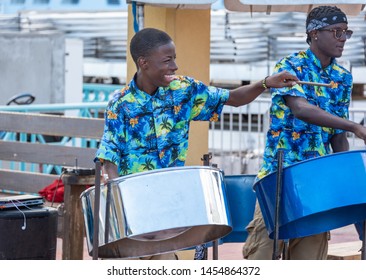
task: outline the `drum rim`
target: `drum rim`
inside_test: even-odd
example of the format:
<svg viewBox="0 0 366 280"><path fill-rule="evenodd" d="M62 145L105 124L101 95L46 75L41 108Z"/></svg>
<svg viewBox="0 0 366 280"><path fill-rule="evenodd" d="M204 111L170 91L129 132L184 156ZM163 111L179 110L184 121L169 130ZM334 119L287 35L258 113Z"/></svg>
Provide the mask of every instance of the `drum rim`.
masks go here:
<svg viewBox="0 0 366 280"><path fill-rule="evenodd" d="M330 157L335 157L342 156L346 154L352 154L356 153L361 154L366 154L366 150L351 150L353 151L348 151L340 152L329 154L322 156L317 157L304 160L300 162L295 163L285 167L283 167L283 170L291 169L295 168L299 165L303 165L313 161L322 159L323 160ZM271 176L275 176L277 172L278 171L273 171L260 179L256 180L256 181L253 185L253 190L256 190L257 186L260 185L261 182Z"/></svg>

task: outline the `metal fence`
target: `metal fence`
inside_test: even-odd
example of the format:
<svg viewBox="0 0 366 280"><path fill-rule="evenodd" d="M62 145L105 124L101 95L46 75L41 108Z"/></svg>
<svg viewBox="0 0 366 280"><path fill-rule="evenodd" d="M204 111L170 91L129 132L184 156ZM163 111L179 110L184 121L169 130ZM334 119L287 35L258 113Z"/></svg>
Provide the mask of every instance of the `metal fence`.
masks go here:
<svg viewBox="0 0 366 280"><path fill-rule="evenodd" d="M226 106L223 111L220 122L210 124L209 135L209 149L212 156L212 162L216 164L225 171L226 174L256 174L262 161L265 144L265 134L269 126L269 110L271 102L270 98L258 98L253 102L243 107L235 108ZM350 110L350 120L366 125L366 101L354 101ZM352 133L347 133L347 135L351 150L360 150L366 148L364 142Z"/></svg>
<svg viewBox="0 0 366 280"><path fill-rule="evenodd" d="M227 106L223 110L220 121L210 123L209 132L209 151L212 156L212 163L216 164L228 174L253 174L257 172L262 159L263 151L265 143L265 132L267 131L269 122L268 113L271 101L270 98L257 98L255 101L247 105L236 108ZM108 102L105 101L101 102L89 102L74 104L45 104L21 106L0 106L0 111L46 112L49 113L56 112L59 114L66 114L70 111L78 110L81 117L101 117L101 116ZM350 119L354 121L365 125L366 115L366 102L357 102L355 101L350 109ZM86 139L63 139L58 143L53 144L82 146L89 145L97 146L97 143L92 143ZM364 142L357 138L350 132L348 136L351 148L352 150L365 148ZM97 93L102 96L109 96L113 90L103 93L99 87ZM29 137L36 140L38 136ZM11 137L3 134L2 137ZM88 91L90 91L90 85L88 87Z"/></svg>

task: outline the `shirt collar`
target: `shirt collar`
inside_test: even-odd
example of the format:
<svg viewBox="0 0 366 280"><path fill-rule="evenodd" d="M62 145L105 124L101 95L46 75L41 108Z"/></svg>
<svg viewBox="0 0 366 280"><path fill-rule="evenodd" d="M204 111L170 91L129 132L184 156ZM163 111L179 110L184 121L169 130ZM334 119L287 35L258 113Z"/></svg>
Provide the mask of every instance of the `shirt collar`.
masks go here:
<svg viewBox="0 0 366 280"><path fill-rule="evenodd" d="M143 91L138 88L135 80L136 78L136 74L135 74L133 79L131 80L129 85L131 94L132 94L138 103L143 106L151 100L152 96Z"/></svg>
<svg viewBox="0 0 366 280"><path fill-rule="evenodd" d="M313 61L315 64L319 69L319 71L322 70L328 72L330 72L333 67L334 63L335 65L336 60L335 58L331 58L331 62L327 67L323 68L320 61L312 51L311 51L309 47L306 52L307 52L307 55L311 61Z"/></svg>

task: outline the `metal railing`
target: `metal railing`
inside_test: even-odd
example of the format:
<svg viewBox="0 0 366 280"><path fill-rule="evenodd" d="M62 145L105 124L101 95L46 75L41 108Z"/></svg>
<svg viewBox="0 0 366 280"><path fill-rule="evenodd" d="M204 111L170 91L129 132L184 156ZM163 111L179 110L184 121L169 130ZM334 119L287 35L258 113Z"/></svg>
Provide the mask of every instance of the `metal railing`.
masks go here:
<svg viewBox="0 0 366 280"><path fill-rule="evenodd" d="M100 102L109 101L109 100L114 91L121 89L124 86L120 85L106 84L94 84L96 83L89 84L91 83L85 84L84 82L83 87L83 102Z"/></svg>
<svg viewBox="0 0 366 280"><path fill-rule="evenodd" d="M0 111L20 112L54 114L57 115L67 115L88 118L99 118L104 109L107 105L107 102L90 102L88 103L58 104L38 104L22 106L12 105L14 106L0 106ZM94 139L78 138L66 136L61 137L49 135L35 134L19 133L3 131L0 123L0 139L8 141L16 141L34 143L39 143L53 145L84 147L96 148L98 146L99 140ZM12 170L28 171L33 172L40 172L48 174L54 173L61 174L62 167L58 166L50 165L28 164L20 162L14 162L0 161L0 167L8 168Z"/></svg>
<svg viewBox="0 0 366 280"><path fill-rule="evenodd" d="M226 174L253 174L257 173L262 161L266 138L265 134L268 129L269 123L269 109L271 101L270 98L258 98L248 105L237 108L228 107L224 107L220 122L210 124L209 137L209 149L212 155L212 162L216 164L225 171ZM363 106L359 108L353 107L350 108L350 120L362 124L366 127L366 102L362 103L356 103ZM350 150L360 150L366 148L364 142L353 134L349 132L347 136L350 146Z"/></svg>
<svg viewBox="0 0 366 280"><path fill-rule="evenodd" d="M265 132L267 131L269 122L268 113L271 101L270 98L257 98L255 101L247 105L236 108L227 106L223 110L220 121L210 123L209 132L209 151L212 155L212 162L216 164L228 174L252 174L257 172L262 159L263 151L265 144ZM69 111L78 111L77 115L85 118L101 117L108 102L104 101L102 102L91 102L68 104L44 104L21 106L0 106L0 111L34 112L43 113L54 113L67 115ZM354 121L365 125L366 121L366 104L358 103L358 107L354 106L350 108L350 119ZM56 143L51 143L59 145L70 145L83 147L88 146L97 147L97 142L92 143L87 139L76 139L62 138ZM352 133L348 133L349 142L352 150L365 148L363 141L355 137ZM46 141L39 135L28 135L28 141ZM7 140L12 139L13 135L5 133L2 137L6 138ZM103 96L108 97L108 94L103 93Z"/></svg>

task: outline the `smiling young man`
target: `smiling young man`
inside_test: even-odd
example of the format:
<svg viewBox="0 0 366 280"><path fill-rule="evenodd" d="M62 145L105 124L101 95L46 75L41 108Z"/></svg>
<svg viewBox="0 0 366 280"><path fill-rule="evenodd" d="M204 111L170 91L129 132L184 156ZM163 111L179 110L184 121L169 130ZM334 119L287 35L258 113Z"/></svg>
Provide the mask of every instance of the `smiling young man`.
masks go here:
<svg viewBox="0 0 366 280"><path fill-rule="evenodd" d="M146 28L136 33L131 41L130 51L137 68L137 72L127 86L116 93L107 107L105 117L105 129L99 149L96 156L103 162L103 166L110 179L133 173L160 168L178 166L183 166L186 159L188 146L188 134L190 121L202 121L217 120L224 105L237 106L248 104L261 94L266 88L291 86L298 79L285 71L281 73L268 77L261 81L232 90L224 89L206 85L202 82L190 77L176 75L177 70L175 46L172 40L168 34L160 30L152 28Z"/></svg>
<svg viewBox="0 0 366 280"><path fill-rule="evenodd" d="M284 150L284 167L312 158L326 155L332 152L348 151L349 145L346 136L346 130L352 132L366 142L366 127L348 120L349 112L348 112L352 88L352 77L350 72L337 63L336 58L341 57L345 43L352 36L352 31L348 29L347 17L339 8L330 6L320 6L312 10L307 17L306 24L307 41L310 46L306 51L301 51L288 56L280 60L275 67L275 73L287 71L295 75L301 81L331 84L331 88L327 87L298 84L292 87L277 89L271 89L272 103L270 110L270 126L267 137L263 161L257 177L259 179L277 170L277 154L279 149ZM254 217L247 228L249 234L243 249L243 256L247 259L272 259L273 247L273 240L269 239L259 206L257 202ZM328 248L327 232L316 235L289 240L288 258L305 260L326 259ZM279 242L281 248L284 242Z"/></svg>
<svg viewBox="0 0 366 280"><path fill-rule="evenodd" d="M192 77L176 75L178 69L174 42L168 34L160 30L152 28L145 28L135 34L131 41L130 52L138 70L128 85L116 93L108 105L105 112L105 128L96 157L102 162L104 172L112 179L129 174L161 168L183 166L187 156L190 121L214 121L218 119L224 105L237 106L248 104L263 92L266 88L292 86L298 79L285 71L268 77L261 81L232 90L225 89L208 86ZM153 258L174 258L171 253Z"/></svg>

